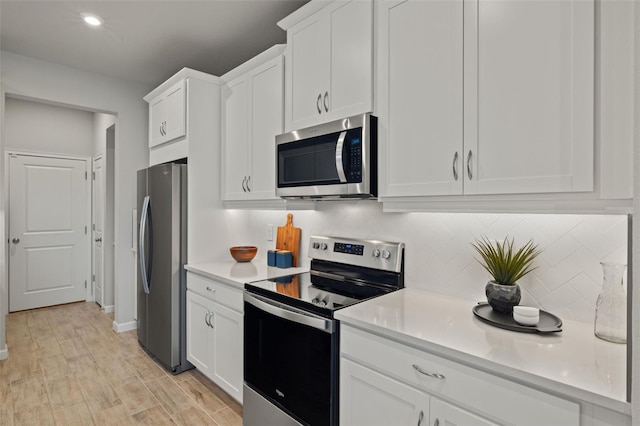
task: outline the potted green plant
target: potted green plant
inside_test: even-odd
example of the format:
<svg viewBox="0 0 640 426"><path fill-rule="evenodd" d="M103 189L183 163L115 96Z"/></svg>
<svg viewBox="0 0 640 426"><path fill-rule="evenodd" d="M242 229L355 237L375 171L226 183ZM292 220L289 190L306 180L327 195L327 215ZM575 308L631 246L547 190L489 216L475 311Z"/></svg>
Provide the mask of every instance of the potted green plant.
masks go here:
<svg viewBox="0 0 640 426"><path fill-rule="evenodd" d="M481 260L476 259L494 278L488 282L485 288L487 299L493 310L502 313L511 313L514 306L519 305L521 298L521 290L517 283L518 280L535 269L531 264L540 252L537 245L531 240L517 250L513 248L514 242L513 237L510 241L506 238L501 242L492 242L483 235L482 239L471 244L480 256Z"/></svg>

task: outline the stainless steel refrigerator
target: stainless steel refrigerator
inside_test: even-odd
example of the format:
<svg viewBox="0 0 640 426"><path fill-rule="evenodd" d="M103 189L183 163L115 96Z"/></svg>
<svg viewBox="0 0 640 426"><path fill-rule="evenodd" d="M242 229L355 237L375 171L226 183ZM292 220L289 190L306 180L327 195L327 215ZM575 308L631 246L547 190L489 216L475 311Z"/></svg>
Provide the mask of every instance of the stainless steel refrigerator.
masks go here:
<svg viewBox="0 0 640 426"><path fill-rule="evenodd" d="M194 367L186 360L186 274L184 269L187 247L186 241L187 223L187 164L166 163L138 171L137 180L137 209L139 217L138 228L138 267L139 271L137 279L137 325L138 341L145 351L175 374Z"/></svg>

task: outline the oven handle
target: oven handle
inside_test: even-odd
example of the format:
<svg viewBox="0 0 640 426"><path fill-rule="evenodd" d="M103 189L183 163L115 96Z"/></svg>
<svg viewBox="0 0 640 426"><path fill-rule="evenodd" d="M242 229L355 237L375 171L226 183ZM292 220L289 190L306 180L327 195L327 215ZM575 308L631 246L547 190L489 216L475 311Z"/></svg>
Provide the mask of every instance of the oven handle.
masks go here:
<svg viewBox="0 0 640 426"><path fill-rule="evenodd" d="M300 311L295 311L291 308L279 304L279 306L274 305L272 301L267 301L254 295L249 294L245 291L244 296L244 300L248 303L261 310L286 320L292 321L296 323L309 326L328 333L333 333L334 329L334 325L332 320L322 318L308 313L304 313Z"/></svg>

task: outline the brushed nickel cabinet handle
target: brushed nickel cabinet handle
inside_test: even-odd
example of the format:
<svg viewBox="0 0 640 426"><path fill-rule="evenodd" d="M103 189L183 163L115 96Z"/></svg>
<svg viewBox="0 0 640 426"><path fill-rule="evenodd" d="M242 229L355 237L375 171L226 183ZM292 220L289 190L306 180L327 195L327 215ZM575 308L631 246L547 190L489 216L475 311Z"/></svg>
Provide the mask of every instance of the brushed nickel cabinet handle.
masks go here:
<svg viewBox="0 0 640 426"><path fill-rule="evenodd" d="M421 410L418 419L417 426L421 426L424 418L424 414L423 410Z"/></svg>
<svg viewBox="0 0 640 426"><path fill-rule="evenodd" d="M323 95L319 94L316 103L316 105L318 113L320 114L322 113L322 109L321 104L322 96Z"/></svg>
<svg viewBox="0 0 640 426"><path fill-rule="evenodd" d="M453 172L454 180L457 181L459 176L458 175L457 165L458 161L458 152L456 151L453 158L452 168Z"/></svg>
<svg viewBox="0 0 640 426"><path fill-rule="evenodd" d="M325 112L327 112L329 111L327 102L328 100L328 92L329 91L325 92L323 100L323 104L324 106Z"/></svg>
<svg viewBox="0 0 640 426"><path fill-rule="evenodd" d="M471 167L470 163L472 155L472 151L470 149L467 156L466 166L467 168L467 174L470 180L473 178L473 173L472 175Z"/></svg>
<svg viewBox="0 0 640 426"><path fill-rule="evenodd" d="M438 373L431 373L423 371L418 365L414 364L413 363L412 367L421 374L425 375L429 377L434 378L441 380L447 378L443 375Z"/></svg>
<svg viewBox="0 0 640 426"><path fill-rule="evenodd" d="M250 192L251 192L251 189L249 185L251 177L252 176L248 176L247 179L246 183L247 191Z"/></svg>
<svg viewBox="0 0 640 426"><path fill-rule="evenodd" d="M242 181L242 186L243 192L247 192L247 190L245 186L246 178L247 180L246 176L245 176Z"/></svg>

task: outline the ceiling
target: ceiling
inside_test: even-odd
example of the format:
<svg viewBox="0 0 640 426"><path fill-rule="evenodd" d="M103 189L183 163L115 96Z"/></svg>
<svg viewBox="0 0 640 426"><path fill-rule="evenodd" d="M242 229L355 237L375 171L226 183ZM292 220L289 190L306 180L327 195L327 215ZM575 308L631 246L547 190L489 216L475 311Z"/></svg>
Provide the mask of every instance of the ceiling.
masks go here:
<svg viewBox="0 0 640 426"><path fill-rule="evenodd" d="M277 22L310 0L192 0L116 1L0 0L0 49L6 51L101 74L157 86L182 68L187 67L219 76L275 44L286 43L286 32L277 26ZM81 13L94 13L104 19L104 25L98 28L90 27L81 20Z"/></svg>

